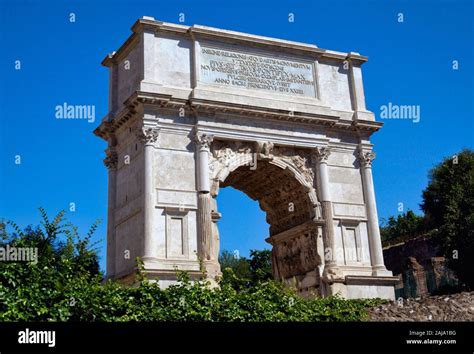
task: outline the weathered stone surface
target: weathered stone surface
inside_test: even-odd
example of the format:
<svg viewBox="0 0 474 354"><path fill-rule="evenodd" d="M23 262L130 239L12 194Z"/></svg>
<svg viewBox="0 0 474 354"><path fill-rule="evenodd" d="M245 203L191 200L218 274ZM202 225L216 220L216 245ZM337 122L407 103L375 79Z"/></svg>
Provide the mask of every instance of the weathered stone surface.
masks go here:
<svg viewBox="0 0 474 354"><path fill-rule="evenodd" d="M369 321L405 321L409 322L422 321L474 321L474 292L464 292L455 294L439 296L429 296L418 298L399 299L398 301L391 301L387 304L380 305L369 310Z"/></svg>
<svg viewBox="0 0 474 354"><path fill-rule="evenodd" d="M109 169L108 253L107 274L112 279L130 279L135 270L134 257L142 257L147 274L166 286L176 280L175 268L186 271L193 277L201 276L202 265L211 279L219 275L218 193L220 188L232 186L258 201L270 225L268 240L273 246L273 270L276 278L295 283L303 296L314 293L324 296L338 293L346 297L394 297L393 284L396 280L384 266L380 241L371 166L374 155L369 137L382 126L365 107L361 68L367 58L354 52L344 53L321 49L313 45L200 26L187 26L160 22L147 17L137 21L132 28L133 34L118 50L102 61L110 70L109 112L94 133L108 142L106 164Z"/></svg>

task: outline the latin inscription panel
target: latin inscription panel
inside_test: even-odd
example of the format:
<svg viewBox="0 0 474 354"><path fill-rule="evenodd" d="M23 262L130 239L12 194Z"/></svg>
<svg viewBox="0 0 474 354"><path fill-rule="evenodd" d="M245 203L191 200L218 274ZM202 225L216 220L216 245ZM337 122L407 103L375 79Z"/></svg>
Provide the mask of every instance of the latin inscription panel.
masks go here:
<svg viewBox="0 0 474 354"><path fill-rule="evenodd" d="M312 62L297 61L290 59L283 59L260 55L228 50L205 47L201 47L200 64L200 81L204 83L243 89L256 90L298 96L304 96L315 97L315 78Z"/></svg>

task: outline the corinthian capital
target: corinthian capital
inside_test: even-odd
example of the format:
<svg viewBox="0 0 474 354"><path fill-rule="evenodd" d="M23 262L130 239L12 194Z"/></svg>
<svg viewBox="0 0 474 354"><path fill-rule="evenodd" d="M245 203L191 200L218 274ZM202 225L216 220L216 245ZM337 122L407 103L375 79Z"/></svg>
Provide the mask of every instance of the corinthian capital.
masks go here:
<svg viewBox="0 0 474 354"><path fill-rule="evenodd" d="M360 162L363 167L371 167L373 159L374 160L376 156L376 154L372 151L364 151L363 149L359 149L358 156Z"/></svg>
<svg viewBox="0 0 474 354"><path fill-rule="evenodd" d="M113 148L108 148L106 151L106 156L103 161L105 166L110 169L113 169L117 167L118 159L118 155L115 149Z"/></svg>
<svg viewBox="0 0 474 354"><path fill-rule="evenodd" d="M158 138L159 134L159 130L158 128L148 127L141 127L136 131L136 135L138 139L146 144L151 144L156 142Z"/></svg>
<svg viewBox="0 0 474 354"><path fill-rule="evenodd" d="M329 156L331 152L329 148L327 147L316 147L313 151L313 157L315 160L316 161L320 163L323 162L327 162Z"/></svg>
<svg viewBox="0 0 474 354"><path fill-rule="evenodd" d="M210 146L213 140L213 136L212 135L204 134L197 132L195 134L195 141L198 145L200 150L205 150L209 151L210 150Z"/></svg>

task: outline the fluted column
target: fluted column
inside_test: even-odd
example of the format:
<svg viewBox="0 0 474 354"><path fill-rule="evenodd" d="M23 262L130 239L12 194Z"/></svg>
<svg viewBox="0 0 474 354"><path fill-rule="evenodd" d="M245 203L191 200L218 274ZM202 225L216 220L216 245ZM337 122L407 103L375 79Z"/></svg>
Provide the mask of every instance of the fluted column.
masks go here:
<svg viewBox="0 0 474 354"><path fill-rule="evenodd" d="M198 220L199 251L199 255L203 261L207 261L212 260L213 256L212 251L212 236L211 229L212 231L211 208L211 202L209 193L203 193L199 192L198 195L198 214L197 212Z"/></svg>
<svg viewBox="0 0 474 354"><path fill-rule="evenodd" d="M158 250L157 237L153 234L155 198L155 192L153 183L154 179L153 164L154 145L158 138L159 132L158 128L144 127L138 130L137 135L138 139L144 143L144 183L143 194L144 198L143 203L144 231L144 237L143 260L152 258L156 258Z"/></svg>
<svg viewBox="0 0 474 354"><path fill-rule="evenodd" d="M372 172L372 162L376 156L374 152L365 150L360 148L358 152L359 157L363 188L367 214L369 244L371 263L374 271L376 272L377 270L386 271L383 258L383 253L378 218Z"/></svg>
<svg viewBox="0 0 474 354"><path fill-rule="evenodd" d="M115 251L116 244L115 243L115 218L116 196L116 180L118 157L116 150L114 146L109 146L106 152L106 156L104 160L104 164L108 169L108 203L107 226L107 248L106 271L107 278L113 278L115 275L115 264L116 260Z"/></svg>
<svg viewBox="0 0 474 354"><path fill-rule="evenodd" d="M204 261L218 261L214 259L212 232L213 227L212 222L212 204L210 192L209 174L209 159L210 145L213 140L212 136L196 132L195 136L195 140L197 147L198 169L197 173L198 181L198 209L197 213L198 225L198 253L200 258Z"/></svg>
<svg viewBox="0 0 474 354"><path fill-rule="evenodd" d="M324 221L324 245L325 263L324 274L327 278L331 278L335 277L337 268L336 265L335 255L336 255L334 235L333 210L329 185L329 179L327 161L330 154L330 151L328 147L318 147L314 149L313 154L316 164L322 208L322 212Z"/></svg>

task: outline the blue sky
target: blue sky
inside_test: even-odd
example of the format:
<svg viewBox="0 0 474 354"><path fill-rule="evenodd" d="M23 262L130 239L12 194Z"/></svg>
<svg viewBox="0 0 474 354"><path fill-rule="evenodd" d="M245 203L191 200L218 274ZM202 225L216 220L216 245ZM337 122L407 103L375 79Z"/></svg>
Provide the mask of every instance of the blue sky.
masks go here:
<svg viewBox="0 0 474 354"><path fill-rule="evenodd" d="M117 49L130 34L130 27L140 16L152 16L159 20L178 23L182 13L185 25L199 24L315 44L321 48L357 52L370 57L363 69L367 106L380 121L380 106L390 103L401 105L419 105L422 117L418 123L408 120L382 120L386 124L372 139L378 156L373 166L379 216L385 218L398 213L398 203L403 203L405 209L419 210L422 189L426 187L428 170L443 158L474 145L473 48L473 1L284 1L173 1L12 1L0 0L0 37L2 52L0 61L0 216L24 226L39 223L38 207L42 206L52 214L75 203L76 210L66 215L85 233L94 220L102 219L103 223L95 235L103 267L105 255L107 184L107 172L102 162L105 143L91 134L100 119L107 113L108 97L108 70L99 64L106 54ZM241 193L227 188L220 191L219 204L223 217L220 222L221 248L238 251L247 256L249 249L263 249L268 232L264 213L260 211L257 204ZM64 103L95 106L96 122L90 124L85 120L55 120L55 107ZM458 70L453 70L453 59L458 61ZM294 22L288 22L289 13L294 13ZM69 22L71 12L75 14L75 23ZM15 63L19 59L22 69L16 70ZM15 164L16 155L21 156L21 164ZM399 22L401 12L404 22Z"/></svg>

